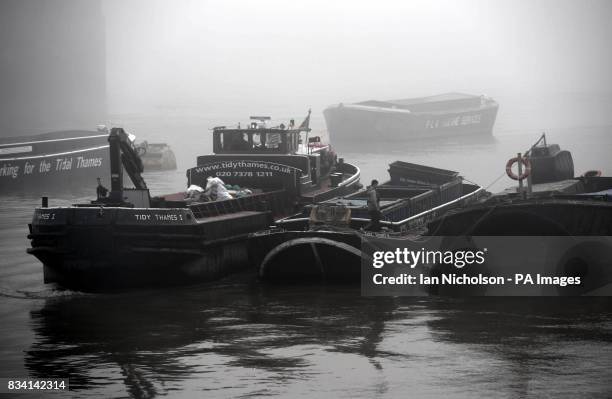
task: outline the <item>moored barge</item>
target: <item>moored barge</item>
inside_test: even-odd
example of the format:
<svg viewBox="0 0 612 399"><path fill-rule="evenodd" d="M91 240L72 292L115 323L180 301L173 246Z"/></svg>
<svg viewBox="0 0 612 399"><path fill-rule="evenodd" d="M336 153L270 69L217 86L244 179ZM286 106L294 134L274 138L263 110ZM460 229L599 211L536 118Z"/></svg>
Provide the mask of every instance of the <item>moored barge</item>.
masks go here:
<svg viewBox="0 0 612 399"><path fill-rule="evenodd" d="M447 93L428 97L384 101L372 100L349 104L342 103L328 107L323 112L329 134L333 143L340 148L357 147L361 144L371 144L373 139L385 143L399 142L414 139L426 139L440 137L452 137L470 135L491 135L498 109L498 103L490 97L458 93Z"/></svg>
<svg viewBox="0 0 612 399"><path fill-rule="evenodd" d="M527 151L508 161L506 171L509 177L518 181L518 185L482 199L468 206L451 210L442 217L430 222L427 227L427 234L447 237L443 245L446 250L453 250L474 246L473 242L495 241L498 236L508 237L507 241L515 244L521 241L526 248L516 247L516 251L529 254L517 265L511 266L510 273L537 272L557 278L580 278L580 284L554 287L537 287L528 293L539 295L611 295L612 288L612 177L601 176L601 171L588 171L580 176L575 176L571 153L554 144L548 144L543 134L538 141ZM488 262L479 268L465 270L469 274L497 275L509 271L494 262ZM448 267L436 266L429 271L432 276L448 272ZM490 287L485 291L490 295L500 295L500 287ZM513 171L513 163L519 163L518 174ZM535 247L547 255L537 257ZM448 292L439 287L437 293Z"/></svg>
<svg viewBox="0 0 612 399"><path fill-rule="evenodd" d="M50 190L58 192L64 190L78 189L95 180L97 176L104 177L109 175L108 132L101 130L95 131L73 130L71 131L61 131L29 136L24 136L0 139L0 193L19 193L38 194Z"/></svg>
<svg viewBox="0 0 612 399"><path fill-rule="evenodd" d="M364 255L362 248L362 239L370 237L408 239L422 233L427 223L437 218L448 210L474 202L487 194L482 187L464 182L457 172L397 161L389 165L390 180L376 187L380 200L381 223L382 231L370 231L371 222L367 206L367 191L363 190L345 197L321 202L305 208L303 212L277 221L274 228L251 235L250 250L251 257L258 270L260 278L265 280L300 281L320 280L331 281L359 281L361 260Z"/></svg>
<svg viewBox="0 0 612 399"><path fill-rule="evenodd" d="M508 161L506 174L520 184L497 193L469 206L448 212L445 217L429 222L428 230L439 235L524 236L608 236L612 235L612 177L601 176L600 171L589 171L580 176L575 176L573 160L570 152L562 149L556 144L548 144L543 134L538 141L527 151L521 155ZM511 169L514 163L520 164L521 171L517 174Z"/></svg>
<svg viewBox="0 0 612 399"><path fill-rule="evenodd" d="M609 266L612 250L609 239L612 235L612 178L600 176L600 172L590 171L579 177L575 177L571 154L554 144L547 144L544 136L523 155L509 161L506 172L521 184L497 194L488 193L482 187L456 182L456 173L397 162L391 165L392 181L378 186L384 228L382 232L368 231L368 220L364 192L358 193L341 200L319 203L303 213L277 221L276 228L254 234L251 248L261 279L269 281L329 281L358 282L361 275L361 262L368 257L368 249L362 248L365 242L375 243L377 238L396 239L399 246L408 241L417 245L422 240L441 239L439 249L446 251L461 251L474 246L470 236L511 236L515 238L529 236L540 237L544 251L549 253L547 259L534 258L534 269L556 276L580 276L584 281L579 287L547 291L547 295L576 295L594 291L612 283L612 270ZM478 268L462 269L461 273L492 273L497 264L491 263ZM434 265L425 271L431 275L458 271L452 267ZM516 161L522 166L517 175L512 167ZM421 191L423 183L430 183L433 189ZM569 243L568 247L559 247L558 242ZM485 290L476 290L476 295L482 295ZM459 292L446 290L431 293Z"/></svg>

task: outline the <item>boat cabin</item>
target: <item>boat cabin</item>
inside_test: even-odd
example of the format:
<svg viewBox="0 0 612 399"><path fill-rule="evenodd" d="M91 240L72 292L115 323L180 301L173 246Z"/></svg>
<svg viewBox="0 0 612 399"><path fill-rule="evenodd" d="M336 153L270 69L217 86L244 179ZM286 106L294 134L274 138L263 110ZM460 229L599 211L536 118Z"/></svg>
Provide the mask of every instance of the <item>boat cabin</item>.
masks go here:
<svg viewBox="0 0 612 399"><path fill-rule="evenodd" d="M289 130L281 128L260 128L256 127L247 129L235 129L215 128L213 131L213 150L215 154L294 154L298 152L300 141L300 130Z"/></svg>

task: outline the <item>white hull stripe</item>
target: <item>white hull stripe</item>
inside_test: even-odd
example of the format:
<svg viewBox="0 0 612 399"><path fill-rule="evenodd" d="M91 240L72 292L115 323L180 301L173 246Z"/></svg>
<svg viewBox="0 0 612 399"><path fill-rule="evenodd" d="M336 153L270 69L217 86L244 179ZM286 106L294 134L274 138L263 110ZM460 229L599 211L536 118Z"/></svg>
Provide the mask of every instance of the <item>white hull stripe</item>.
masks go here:
<svg viewBox="0 0 612 399"><path fill-rule="evenodd" d="M88 139L104 137L108 137L108 134L99 134L101 135L86 136L69 138L57 139L43 140L27 142L18 143L14 143L0 144L0 147L3 147L18 146L35 144L44 143L57 142L75 140Z"/></svg>
<svg viewBox="0 0 612 399"><path fill-rule="evenodd" d="M50 157L63 156L80 153L108 148L109 146L108 144L102 146L87 148L79 150L59 153L39 155L37 156L20 157L12 158L6 158L0 159L0 162L11 161L15 161L46 158Z"/></svg>

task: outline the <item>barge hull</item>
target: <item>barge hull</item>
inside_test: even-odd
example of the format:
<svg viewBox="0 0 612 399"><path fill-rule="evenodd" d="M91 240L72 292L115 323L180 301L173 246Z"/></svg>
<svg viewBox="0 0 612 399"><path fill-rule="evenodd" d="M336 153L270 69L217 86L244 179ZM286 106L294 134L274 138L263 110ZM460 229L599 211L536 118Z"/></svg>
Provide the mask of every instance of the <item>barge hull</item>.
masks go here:
<svg viewBox="0 0 612 399"><path fill-rule="evenodd" d="M471 235L478 236L545 236L549 235L588 236L607 236L612 235L612 203L605 201L582 201L576 199L572 201L546 200L537 201L527 200L511 204L479 205L449 213L444 217L431 222L428 226L428 230L434 232L438 235L451 236Z"/></svg>
<svg viewBox="0 0 612 399"><path fill-rule="evenodd" d="M208 218L203 222L197 221L189 209L65 208L38 208L35 214L29 237L32 241L32 247L27 251L43 262L45 282L54 282L66 287L89 291L96 291L140 287L150 287L209 281L248 267L248 253L247 242L248 234L266 227L271 223L270 213L248 211Z"/></svg>
<svg viewBox="0 0 612 399"><path fill-rule="evenodd" d="M431 138L458 135L490 135L497 115L497 107L480 110L468 110L461 112L454 112L441 115L406 114L380 111L375 109L358 109L345 106L325 109L324 114L328 130L334 143L355 141L365 139L370 140L374 139L382 141L400 141L412 138ZM461 121L479 121L469 123Z"/></svg>
<svg viewBox="0 0 612 399"><path fill-rule="evenodd" d="M39 135L4 139L0 141L0 192L26 192L30 194L45 191L61 191L69 189L81 189L85 187L93 188L96 184L96 177L102 177L102 184L109 184L107 177L110 171L109 158L109 146L106 135L98 132L82 131L65 131Z"/></svg>
<svg viewBox="0 0 612 399"><path fill-rule="evenodd" d="M362 256L361 245L361 237L353 232L309 231L281 231L253 235L250 240L249 251L251 263L258 265L258 273L260 278L267 281L299 282L312 281L323 281L349 283L358 282L360 277L360 261Z"/></svg>
<svg viewBox="0 0 612 399"><path fill-rule="evenodd" d="M135 248L104 259L98 259L79 257L72 258L68 256L61 259L54 255L33 253L43 262L44 283L56 283L68 288L89 291L101 291L151 287L162 287L210 281L248 267L248 255L244 237L237 237L235 242L209 246L206 251L177 251L160 249L156 250L148 248Z"/></svg>

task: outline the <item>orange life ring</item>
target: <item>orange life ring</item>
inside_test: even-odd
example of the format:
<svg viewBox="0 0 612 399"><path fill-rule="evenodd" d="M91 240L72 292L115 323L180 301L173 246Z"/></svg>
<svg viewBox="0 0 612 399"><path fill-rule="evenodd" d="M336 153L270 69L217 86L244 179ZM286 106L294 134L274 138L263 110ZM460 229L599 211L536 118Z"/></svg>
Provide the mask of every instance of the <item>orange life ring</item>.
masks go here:
<svg viewBox="0 0 612 399"><path fill-rule="evenodd" d="M519 162L519 157L515 157L507 161L506 168L506 172L509 177L514 180L522 180L526 178L530 175L531 171L531 164L528 158L522 157L520 158L520 162L523 164L523 173L519 176L512 171L512 167L514 164Z"/></svg>

